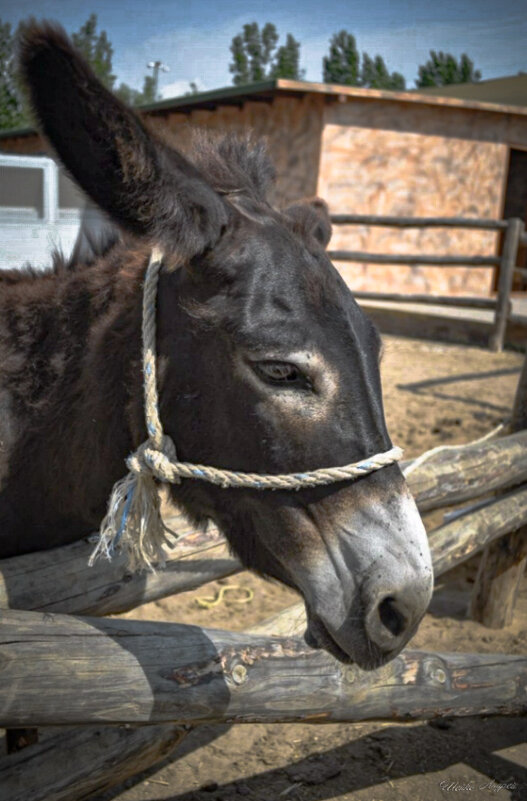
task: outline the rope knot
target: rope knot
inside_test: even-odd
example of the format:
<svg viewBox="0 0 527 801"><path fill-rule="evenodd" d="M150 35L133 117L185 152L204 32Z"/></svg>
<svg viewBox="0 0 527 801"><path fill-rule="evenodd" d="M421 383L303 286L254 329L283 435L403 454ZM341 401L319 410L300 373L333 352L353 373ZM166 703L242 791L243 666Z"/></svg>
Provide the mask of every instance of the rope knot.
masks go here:
<svg viewBox="0 0 527 801"><path fill-rule="evenodd" d="M137 477L141 476L150 475L162 482L171 483L180 483L181 479L170 466L178 463L176 448L174 443L169 435L161 434L159 447L150 439L141 444L126 460L126 464L130 472Z"/></svg>

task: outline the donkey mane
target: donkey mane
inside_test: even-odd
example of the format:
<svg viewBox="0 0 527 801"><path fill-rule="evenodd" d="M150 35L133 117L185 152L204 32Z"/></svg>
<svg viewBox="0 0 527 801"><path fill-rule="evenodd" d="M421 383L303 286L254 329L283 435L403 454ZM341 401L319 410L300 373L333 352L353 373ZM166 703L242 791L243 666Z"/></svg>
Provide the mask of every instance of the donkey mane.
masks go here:
<svg viewBox="0 0 527 801"><path fill-rule="evenodd" d="M201 129L193 129L189 149L185 151L185 155L208 179L214 189L221 194L246 193L259 201L265 201L267 193L276 178L274 166L269 157L265 141L256 137L251 133L238 134L231 132L225 134Z"/></svg>

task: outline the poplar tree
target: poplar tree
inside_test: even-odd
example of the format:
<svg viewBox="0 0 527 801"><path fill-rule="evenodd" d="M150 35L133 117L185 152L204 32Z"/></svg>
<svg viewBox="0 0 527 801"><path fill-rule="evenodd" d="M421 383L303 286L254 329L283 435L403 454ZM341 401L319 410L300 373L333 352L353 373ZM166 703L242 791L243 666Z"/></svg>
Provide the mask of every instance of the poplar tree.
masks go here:
<svg viewBox="0 0 527 801"><path fill-rule="evenodd" d="M471 82L478 82L481 78L481 71L474 68L474 63L464 52L458 61L452 54L430 50L429 60L418 67L418 77L415 82L417 88L441 86Z"/></svg>
<svg viewBox="0 0 527 801"><path fill-rule="evenodd" d="M333 36L330 42L329 55L323 58L323 81L329 83L334 83L352 86L357 86L361 84L360 71L360 56L357 47L355 37L346 30L342 30Z"/></svg>
<svg viewBox="0 0 527 801"><path fill-rule="evenodd" d="M17 85L17 79L15 69L14 51L15 39L10 23L0 20L0 129L18 128L30 124L30 118L21 93Z"/></svg>
<svg viewBox="0 0 527 801"><path fill-rule="evenodd" d="M232 58L229 69L233 76L233 84L238 85L262 81L272 78L287 78L293 80L300 80L304 74L299 65L300 55L300 45L291 34L287 34L286 43L277 49L279 37L276 27L271 23L266 23L261 30L257 22L244 24L242 31L232 39L230 47Z"/></svg>

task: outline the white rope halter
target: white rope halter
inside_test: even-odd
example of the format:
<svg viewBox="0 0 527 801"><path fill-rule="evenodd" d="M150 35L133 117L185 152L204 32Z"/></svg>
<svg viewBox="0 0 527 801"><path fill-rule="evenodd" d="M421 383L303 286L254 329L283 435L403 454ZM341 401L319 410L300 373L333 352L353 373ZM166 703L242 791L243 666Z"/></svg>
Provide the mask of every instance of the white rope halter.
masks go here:
<svg viewBox="0 0 527 801"><path fill-rule="evenodd" d="M175 446L171 438L164 433L159 414L156 369L156 298L159 273L162 265L163 253L157 249L153 249L144 281L142 327L145 417L149 439L127 458L128 474L114 485L109 501L107 514L101 523L99 541L90 559L90 565L101 554L111 557L117 545L128 550L132 566L152 567L155 562L164 561L164 544L173 544L174 536L164 525L161 517L157 480L168 483L180 483L182 478L203 480L223 487L241 487L259 490L269 489L296 490L306 487L319 486L360 477L400 460L403 452L397 447L352 464L297 473L272 475L225 470L199 464L178 461Z"/></svg>

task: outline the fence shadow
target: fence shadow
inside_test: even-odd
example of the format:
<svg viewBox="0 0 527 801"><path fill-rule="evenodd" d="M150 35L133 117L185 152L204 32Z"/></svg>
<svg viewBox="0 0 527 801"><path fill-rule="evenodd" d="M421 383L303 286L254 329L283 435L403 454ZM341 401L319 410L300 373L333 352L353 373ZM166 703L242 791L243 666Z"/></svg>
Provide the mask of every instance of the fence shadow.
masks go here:
<svg viewBox="0 0 527 801"><path fill-rule="evenodd" d="M508 414L510 411L509 407L486 401L481 401L474 397L468 398L458 395L443 392L433 391L433 387L449 385L461 382L474 381L500 377L508 375L519 374L521 367L516 368L505 368L492 371L460 374L424 380L422 381L396 385L397 389L421 396L431 397L442 400L454 401L471 406L474 406L502 414Z"/></svg>
<svg viewBox="0 0 527 801"><path fill-rule="evenodd" d="M480 774L472 778L474 792L467 794L476 801L497 795L492 783L508 785L508 791L501 791L501 797L514 801L521 801L527 797L527 768L495 752L524 743L527 739L527 718L455 718L409 727L402 725L381 729L348 742L292 762L286 766L257 773L242 779L197 790L148 798L153 801L233 801L244 794L250 799L277 799L284 797L299 801L325 801L372 787L372 798L383 798L382 788L395 781L415 776L419 779L420 789L417 797L433 801L444 796L440 783L462 783L472 771ZM158 772L162 766L167 768L163 780L177 787L177 762L226 731L228 727L214 727L206 726L191 733L184 744L168 760L134 779L134 786ZM111 792L96 797L93 801L113 801L125 788L120 786ZM244 754L236 753L236 759L242 763ZM401 798L408 791L401 788ZM205 783L210 774L203 777Z"/></svg>

